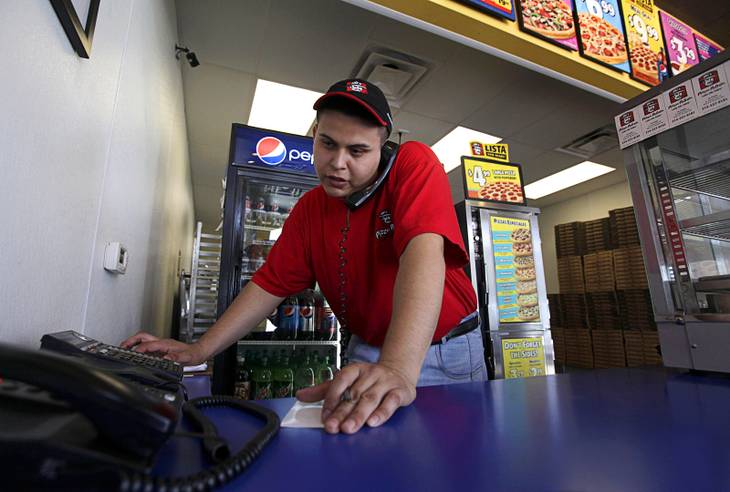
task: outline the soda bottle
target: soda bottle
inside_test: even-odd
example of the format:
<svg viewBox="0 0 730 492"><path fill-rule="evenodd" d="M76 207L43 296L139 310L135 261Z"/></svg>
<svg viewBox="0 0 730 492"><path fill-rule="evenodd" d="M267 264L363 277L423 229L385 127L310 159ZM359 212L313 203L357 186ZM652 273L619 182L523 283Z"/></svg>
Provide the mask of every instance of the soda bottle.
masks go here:
<svg viewBox="0 0 730 492"><path fill-rule="evenodd" d="M292 397L294 392L294 378L292 369L289 366L289 359L285 357L280 363L273 375L273 390L274 398L283 398Z"/></svg>
<svg viewBox="0 0 730 492"><path fill-rule="evenodd" d="M278 198L273 195L269 197L268 218L269 225L273 227L280 227L282 223L281 220L281 215L279 211L279 205Z"/></svg>
<svg viewBox="0 0 730 492"><path fill-rule="evenodd" d="M265 262L266 254L263 247L259 246L260 245L255 245L254 251L255 251L254 255L251 260L251 264L250 269L254 272L263 266Z"/></svg>
<svg viewBox="0 0 730 492"><path fill-rule="evenodd" d="M239 356L237 359L237 370L234 394L237 397L246 400L250 399L251 393L251 386L250 375L248 371L247 362L245 356Z"/></svg>
<svg viewBox="0 0 730 492"><path fill-rule="evenodd" d="M252 216L251 204L251 200L249 196L246 196L245 201L244 222L244 223L249 225L253 223Z"/></svg>
<svg viewBox="0 0 730 492"><path fill-rule="evenodd" d="M299 316L300 318L297 296L289 296L280 304L278 314L278 325L277 332L281 330L281 336L277 336L278 339L287 340L294 340L297 338L297 334L299 323Z"/></svg>
<svg viewBox="0 0 730 492"><path fill-rule="evenodd" d="M317 384L328 381L333 380L334 376L333 377L333 372L329 364L329 357L326 355L319 365L317 376Z"/></svg>
<svg viewBox="0 0 730 492"><path fill-rule="evenodd" d="M254 375L253 379L254 383L254 399L259 400L270 399L272 396L272 376L271 371L268 366L268 359L264 356L261 360L261 366L254 370Z"/></svg>
<svg viewBox="0 0 730 492"><path fill-rule="evenodd" d="M323 300L323 307L322 314L318 328L319 338L321 340L334 340L337 329L337 320L325 297Z"/></svg>
<svg viewBox="0 0 730 492"><path fill-rule="evenodd" d="M298 339L307 340L313 340L315 331L314 322L314 299L311 290L304 290L298 297L300 318L299 319Z"/></svg>
<svg viewBox="0 0 730 492"><path fill-rule="evenodd" d="M307 357L297 369L295 375L295 379L294 383L295 387L295 392L303 388L314 386L315 382L314 370L310 367L310 363Z"/></svg>
<svg viewBox="0 0 730 492"><path fill-rule="evenodd" d="M262 226L266 225L267 219L265 208L265 203L264 198L261 196L257 198L255 204L255 208L253 212L253 216L255 221L255 225Z"/></svg>

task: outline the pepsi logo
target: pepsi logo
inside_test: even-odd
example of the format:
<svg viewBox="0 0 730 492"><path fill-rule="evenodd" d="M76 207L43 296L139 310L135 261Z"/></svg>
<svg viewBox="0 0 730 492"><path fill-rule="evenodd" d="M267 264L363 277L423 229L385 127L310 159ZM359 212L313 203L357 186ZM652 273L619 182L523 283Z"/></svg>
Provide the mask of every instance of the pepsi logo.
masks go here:
<svg viewBox="0 0 730 492"><path fill-rule="evenodd" d="M270 136L260 138L256 145L256 153L260 160L264 163L271 166L275 166L283 162L287 156L287 149L283 142L277 138Z"/></svg>

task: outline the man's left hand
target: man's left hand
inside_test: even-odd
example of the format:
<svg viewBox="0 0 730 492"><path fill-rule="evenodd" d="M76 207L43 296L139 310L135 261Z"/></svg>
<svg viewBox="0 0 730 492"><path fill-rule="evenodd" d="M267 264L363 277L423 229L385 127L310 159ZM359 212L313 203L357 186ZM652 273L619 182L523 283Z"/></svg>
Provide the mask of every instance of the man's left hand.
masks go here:
<svg viewBox="0 0 730 492"><path fill-rule="evenodd" d="M396 369L383 364L353 363L342 369L333 380L297 392L297 398L304 402L316 402L324 399L322 418L326 431L330 433L343 432L349 434L356 433L366 422L371 428L381 425L389 419L399 407L406 406L412 403L416 396L416 386Z"/></svg>

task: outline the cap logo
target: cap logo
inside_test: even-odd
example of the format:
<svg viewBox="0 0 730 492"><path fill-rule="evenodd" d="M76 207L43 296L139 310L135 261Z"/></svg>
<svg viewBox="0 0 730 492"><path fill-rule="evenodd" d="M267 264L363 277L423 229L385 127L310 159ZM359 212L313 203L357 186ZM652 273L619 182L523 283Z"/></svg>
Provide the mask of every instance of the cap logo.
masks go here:
<svg viewBox="0 0 730 492"><path fill-rule="evenodd" d="M347 92L358 92L364 94L368 94L367 86L365 83L357 81L347 81Z"/></svg>

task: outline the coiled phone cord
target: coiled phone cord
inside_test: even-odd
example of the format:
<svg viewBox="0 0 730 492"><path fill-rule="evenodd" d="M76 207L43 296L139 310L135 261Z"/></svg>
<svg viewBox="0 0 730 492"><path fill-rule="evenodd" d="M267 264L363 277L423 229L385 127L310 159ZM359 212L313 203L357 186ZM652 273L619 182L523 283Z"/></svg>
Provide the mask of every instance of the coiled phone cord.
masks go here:
<svg viewBox="0 0 730 492"><path fill-rule="evenodd" d="M280 419L275 412L247 401L228 396L209 396L191 400L187 403L199 409L225 406L232 407L253 415L265 421L264 427L233 456L210 468L189 476L172 478L162 477L156 477L134 472L121 472L120 477L120 483L119 490L125 492L181 492L206 491L224 485L246 470L249 465L257 458L263 449L278 432L280 425Z"/></svg>

